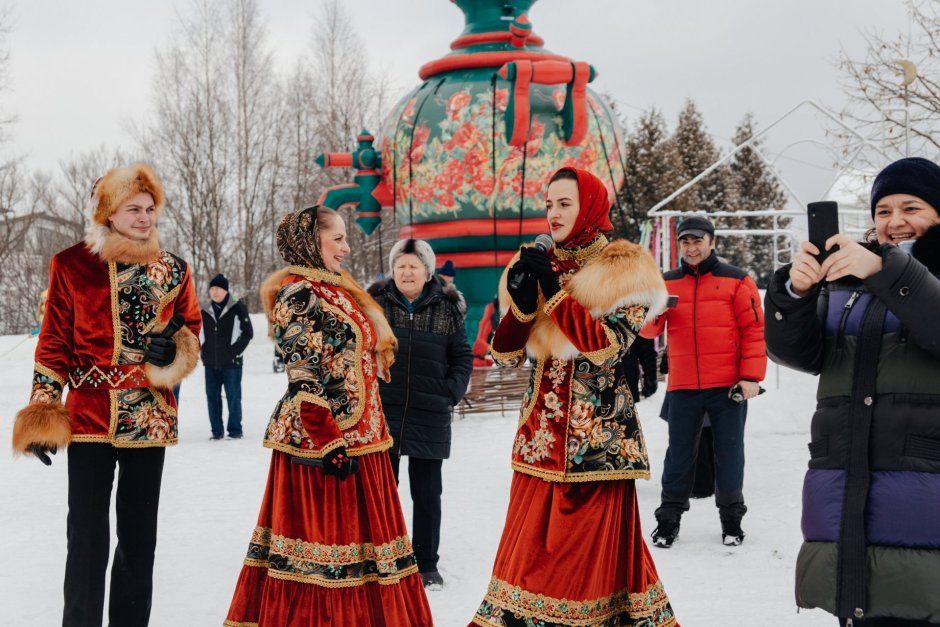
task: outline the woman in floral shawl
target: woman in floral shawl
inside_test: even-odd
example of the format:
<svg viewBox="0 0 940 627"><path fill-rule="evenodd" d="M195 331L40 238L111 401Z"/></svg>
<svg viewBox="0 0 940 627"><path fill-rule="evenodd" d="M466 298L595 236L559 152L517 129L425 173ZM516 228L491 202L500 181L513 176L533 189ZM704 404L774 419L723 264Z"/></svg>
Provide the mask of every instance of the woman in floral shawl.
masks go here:
<svg viewBox="0 0 940 627"><path fill-rule="evenodd" d="M379 398L378 377L386 378L395 351L395 339L382 310L340 266L349 249L344 221L330 209L313 207L285 216L277 230L277 246L290 267L271 276L262 287L262 298L271 319L274 338L286 368L288 389L276 406L267 427L263 446L274 449L261 509L227 617L226 626L308 627L318 625L430 626L431 616L403 516L387 450L392 444Z"/></svg>
<svg viewBox="0 0 940 627"><path fill-rule="evenodd" d="M534 365L512 451L513 478L506 521L490 584L471 624L484 626L571 625L653 627L678 625L641 534L634 479L650 477L646 448L621 360L646 320L662 312L668 295L652 257L639 246L625 241L609 242L604 234L610 231L608 191L597 177L585 171L565 167L551 176L546 195L547 219L555 245L547 253L526 246L513 260L501 280L500 293L504 314L493 339L492 353L499 366L518 367L527 355Z"/></svg>

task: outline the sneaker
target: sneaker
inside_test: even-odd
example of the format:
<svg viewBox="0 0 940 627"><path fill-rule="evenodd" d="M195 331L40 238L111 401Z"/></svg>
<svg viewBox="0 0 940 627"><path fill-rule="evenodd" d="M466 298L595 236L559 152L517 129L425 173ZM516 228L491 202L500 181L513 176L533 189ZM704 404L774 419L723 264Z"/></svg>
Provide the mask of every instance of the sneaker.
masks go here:
<svg viewBox="0 0 940 627"><path fill-rule="evenodd" d="M740 521L722 521L722 541L725 546L738 546L742 544L745 537L745 534L741 528Z"/></svg>
<svg viewBox="0 0 940 627"><path fill-rule="evenodd" d="M438 571L433 571L429 572L424 572L420 573L425 590L436 591L442 590L444 586L444 582L442 577Z"/></svg>
<svg viewBox="0 0 940 627"><path fill-rule="evenodd" d="M223 436L219 434L214 434L208 439L211 441L218 441L223 439Z"/></svg>
<svg viewBox="0 0 940 627"><path fill-rule="evenodd" d="M658 525L652 534L652 538L654 546L662 548L670 548L677 539L679 534L680 523L678 520L674 521L666 520L660 520Z"/></svg>
<svg viewBox="0 0 940 627"><path fill-rule="evenodd" d="M238 434L231 434L227 436L227 439L233 439L231 440L238 439L242 439L244 434L240 433Z"/></svg>

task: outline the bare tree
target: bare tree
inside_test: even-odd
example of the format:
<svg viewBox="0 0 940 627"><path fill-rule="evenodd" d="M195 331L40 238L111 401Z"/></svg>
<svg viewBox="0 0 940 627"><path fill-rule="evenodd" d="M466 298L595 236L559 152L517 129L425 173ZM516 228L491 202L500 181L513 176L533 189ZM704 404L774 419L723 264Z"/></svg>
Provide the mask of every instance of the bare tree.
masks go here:
<svg viewBox="0 0 940 627"><path fill-rule="evenodd" d="M940 123L940 0L904 0L910 19L910 32L889 36L876 30L864 33L867 49L863 59L855 59L843 48L836 64L843 74L843 88L850 102L841 112L842 118L898 154L940 156L940 134L936 131ZM856 144L854 138L837 133L845 142L848 150ZM908 128L910 135L909 145L906 139Z"/></svg>
<svg viewBox="0 0 940 627"><path fill-rule="evenodd" d="M167 48L157 53L157 69L153 87L156 105L155 118L149 126L138 133L137 141L155 164L166 186L168 199L167 214L180 253L192 263L197 277L203 277L228 267L233 244L230 218L234 212L230 198L231 180L229 174L232 161L232 105L226 85L231 76L224 26L224 14L218 0L193 0L191 16L177 15L177 30Z"/></svg>

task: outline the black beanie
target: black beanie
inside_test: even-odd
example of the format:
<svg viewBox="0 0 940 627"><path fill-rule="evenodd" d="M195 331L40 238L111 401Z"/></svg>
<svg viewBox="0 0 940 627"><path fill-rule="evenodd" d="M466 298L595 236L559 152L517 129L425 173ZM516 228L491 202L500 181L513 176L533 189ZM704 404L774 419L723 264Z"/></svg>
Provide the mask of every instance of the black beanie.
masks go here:
<svg viewBox="0 0 940 627"><path fill-rule="evenodd" d="M214 277L210 280L209 287L219 287L225 290L225 291L229 291L229 281L223 274L219 273Z"/></svg>
<svg viewBox="0 0 940 627"><path fill-rule="evenodd" d="M940 166L926 159L918 157L899 159L886 167L876 176L872 186L870 207L873 220L876 206L881 198L894 194L906 194L918 197L932 206L940 214Z"/></svg>

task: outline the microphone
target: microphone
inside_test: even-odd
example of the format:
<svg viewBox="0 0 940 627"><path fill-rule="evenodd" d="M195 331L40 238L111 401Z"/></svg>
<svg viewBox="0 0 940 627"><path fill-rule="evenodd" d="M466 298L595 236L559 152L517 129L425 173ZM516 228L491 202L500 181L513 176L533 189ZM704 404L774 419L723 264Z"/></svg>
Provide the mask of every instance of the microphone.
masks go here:
<svg viewBox="0 0 940 627"><path fill-rule="evenodd" d="M181 329L185 322L184 318L181 314L177 313L170 320L165 328L161 333L161 337L168 338L172 337L175 333Z"/></svg>
<svg viewBox="0 0 940 627"><path fill-rule="evenodd" d="M534 244L534 248L540 252L544 253L554 246L554 240L549 234L541 234L536 237ZM520 270L513 275L509 281L509 287L515 290L519 288L526 275L525 270Z"/></svg>

